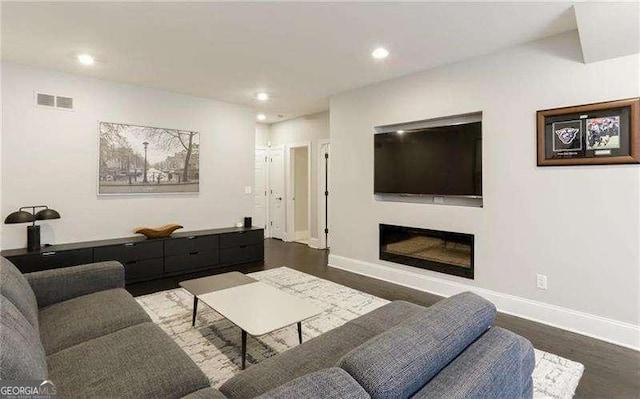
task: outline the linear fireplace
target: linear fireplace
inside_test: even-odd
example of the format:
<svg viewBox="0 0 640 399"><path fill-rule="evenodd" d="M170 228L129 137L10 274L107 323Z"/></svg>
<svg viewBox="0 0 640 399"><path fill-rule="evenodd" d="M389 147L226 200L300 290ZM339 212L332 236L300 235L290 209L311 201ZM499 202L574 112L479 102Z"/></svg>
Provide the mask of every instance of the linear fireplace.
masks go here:
<svg viewBox="0 0 640 399"><path fill-rule="evenodd" d="M380 224L379 241L379 259L472 279L474 278L474 235L461 233L423 229L392 225Z"/></svg>

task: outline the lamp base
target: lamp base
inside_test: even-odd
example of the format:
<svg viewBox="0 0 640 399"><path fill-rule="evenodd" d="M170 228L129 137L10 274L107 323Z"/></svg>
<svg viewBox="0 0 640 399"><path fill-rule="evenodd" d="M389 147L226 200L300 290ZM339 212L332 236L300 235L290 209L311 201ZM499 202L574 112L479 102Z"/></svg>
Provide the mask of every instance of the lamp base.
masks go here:
<svg viewBox="0 0 640 399"><path fill-rule="evenodd" d="M27 251L35 251L41 249L40 240L40 225L36 225L32 226L27 226Z"/></svg>

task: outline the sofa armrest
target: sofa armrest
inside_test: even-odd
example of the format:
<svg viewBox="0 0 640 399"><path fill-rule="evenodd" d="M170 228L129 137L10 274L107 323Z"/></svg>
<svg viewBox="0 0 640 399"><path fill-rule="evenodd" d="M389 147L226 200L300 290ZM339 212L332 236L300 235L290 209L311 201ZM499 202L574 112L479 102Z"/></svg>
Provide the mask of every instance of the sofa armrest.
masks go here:
<svg viewBox="0 0 640 399"><path fill-rule="evenodd" d="M76 297L104 290L124 287L124 267L121 263L114 261L109 261L55 269L52 269L24 274L34 292L40 308Z"/></svg>
<svg viewBox="0 0 640 399"><path fill-rule="evenodd" d="M533 346L528 340L507 330L497 327L493 327L471 345L412 397L416 399L458 399L517 398L523 399L532 398L532 374L535 364L535 358Z"/></svg>

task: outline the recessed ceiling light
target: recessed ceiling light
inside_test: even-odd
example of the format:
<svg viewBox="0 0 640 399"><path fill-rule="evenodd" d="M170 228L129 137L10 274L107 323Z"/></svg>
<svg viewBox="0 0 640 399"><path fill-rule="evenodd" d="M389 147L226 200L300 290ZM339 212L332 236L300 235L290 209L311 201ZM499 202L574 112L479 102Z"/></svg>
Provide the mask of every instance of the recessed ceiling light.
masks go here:
<svg viewBox="0 0 640 399"><path fill-rule="evenodd" d="M257 99L261 101L265 101L269 99L269 95L267 93L263 92L259 92L256 96L256 100Z"/></svg>
<svg viewBox="0 0 640 399"><path fill-rule="evenodd" d="M375 58L378 59L382 59L386 58L389 54L389 53L385 48L381 47L380 47L376 49L370 54Z"/></svg>
<svg viewBox="0 0 640 399"><path fill-rule="evenodd" d="M258 113L257 118L260 121L264 121L266 118L267 117L263 114L259 114Z"/></svg>
<svg viewBox="0 0 640 399"><path fill-rule="evenodd" d="M399 130L395 133L399 134L403 134L406 132L403 130Z"/></svg>
<svg viewBox="0 0 640 399"><path fill-rule="evenodd" d="M93 65L95 61L93 57L91 55L87 54L81 54L77 56L78 61L82 64L85 65Z"/></svg>

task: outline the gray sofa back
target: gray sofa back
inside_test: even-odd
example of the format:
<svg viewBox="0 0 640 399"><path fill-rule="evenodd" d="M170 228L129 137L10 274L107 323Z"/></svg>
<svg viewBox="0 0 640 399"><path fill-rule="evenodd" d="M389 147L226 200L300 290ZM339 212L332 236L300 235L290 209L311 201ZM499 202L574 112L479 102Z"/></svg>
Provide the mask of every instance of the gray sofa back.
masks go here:
<svg viewBox="0 0 640 399"><path fill-rule="evenodd" d="M38 307L35 295L26 279L14 265L4 258L0 258L0 349L0 380L47 379L47 368L45 354L40 338L38 320Z"/></svg>
<svg viewBox="0 0 640 399"><path fill-rule="evenodd" d="M443 300L425 309L418 314L373 338L351 351L342 358L338 365L345 370L374 398L406 398L411 396L426 384L479 337L487 331L493 323L496 313L496 306L469 291Z"/></svg>
<svg viewBox="0 0 640 399"><path fill-rule="evenodd" d="M533 394L532 375L535 364L534 350L530 342L524 338L504 329L494 326L471 345L414 395L412 399L444 399L531 398Z"/></svg>
<svg viewBox="0 0 640 399"><path fill-rule="evenodd" d="M0 295L0 349L0 380L20 380L37 379L44 380L47 376L47 367L44 349L40 340L39 331L29 322L15 305L5 297Z"/></svg>
<svg viewBox="0 0 640 399"><path fill-rule="evenodd" d="M0 256L0 294L10 301L23 315L31 324L38 331L38 304L33 290L25 277L11 262Z"/></svg>

